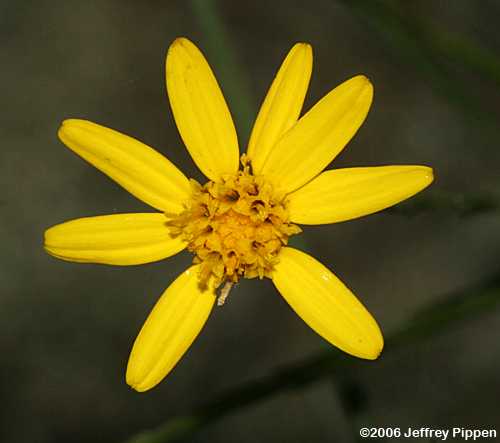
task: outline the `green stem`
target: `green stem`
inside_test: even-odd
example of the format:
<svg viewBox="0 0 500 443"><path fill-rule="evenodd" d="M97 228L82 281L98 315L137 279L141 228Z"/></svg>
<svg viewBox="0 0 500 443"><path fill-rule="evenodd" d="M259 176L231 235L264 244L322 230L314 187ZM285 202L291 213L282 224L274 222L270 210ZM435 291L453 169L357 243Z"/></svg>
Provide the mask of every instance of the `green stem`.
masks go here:
<svg viewBox="0 0 500 443"><path fill-rule="evenodd" d="M275 394L286 390L303 388L316 381L330 377L336 373L345 372L354 367L370 367L370 363L347 356L335 350L327 350L316 354L264 377L248 382L225 393L185 415L173 418L157 429L143 433L130 439L126 443L165 443L183 440L205 426L228 414L261 401ZM465 320L490 311L500 303L500 269L495 278L488 282L451 295L444 300L419 311L406 323L387 337L384 353L391 352L400 347L432 337Z"/></svg>

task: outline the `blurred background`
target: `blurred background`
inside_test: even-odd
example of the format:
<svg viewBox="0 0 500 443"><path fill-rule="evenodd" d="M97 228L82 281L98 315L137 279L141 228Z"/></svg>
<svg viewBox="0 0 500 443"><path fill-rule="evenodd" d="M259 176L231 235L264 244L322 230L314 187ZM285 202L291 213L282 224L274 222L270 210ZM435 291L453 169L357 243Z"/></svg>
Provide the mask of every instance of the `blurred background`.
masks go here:
<svg viewBox="0 0 500 443"><path fill-rule="evenodd" d="M495 428L499 430L500 316L498 287L500 242L500 153L498 124L500 96L500 2L492 0L331 0L219 1L5 0L0 3L2 101L0 167L1 292L0 299L0 442L161 442L182 434L189 442L357 442L360 426ZM43 231L52 225L78 217L112 213L149 211L147 207L64 147L55 134L62 119L73 117L88 119L124 132L158 149L189 176L203 180L180 140L169 108L164 81L164 57L171 42L178 36L187 36L205 52L226 95L238 127L242 153L259 106L285 54L296 41L310 42L314 49L314 70L305 110L343 80L359 73L367 75L375 86L375 100L365 124L336 161L334 167L422 163L434 167L437 181L414 201L368 217L334 225L305 228L305 247L339 276L373 313L389 341L380 359L372 363L341 357L295 315L269 282L245 281L232 291L226 306L215 309L201 335L168 378L152 391L140 395L126 386L123 376L131 345L148 312L164 289L192 260L187 253L148 266L118 267L65 263L43 253ZM164 432L133 437L138 433L161 426ZM252 387L257 379L270 388L263 393Z"/></svg>

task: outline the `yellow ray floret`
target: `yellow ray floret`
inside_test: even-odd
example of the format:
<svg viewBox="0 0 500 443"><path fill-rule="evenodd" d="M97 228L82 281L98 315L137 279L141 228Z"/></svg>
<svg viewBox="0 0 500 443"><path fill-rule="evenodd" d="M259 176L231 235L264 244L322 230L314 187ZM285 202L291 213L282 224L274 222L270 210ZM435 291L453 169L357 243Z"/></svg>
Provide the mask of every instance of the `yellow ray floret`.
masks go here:
<svg viewBox="0 0 500 443"><path fill-rule="evenodd" d="M193 342L208 318L215 301L215 295L213 289L208 288L202 291L199 285L199 265L190 268L181 274L169 287L160 298L149 315L133 345L127 368L126 377L127 383L139 392L146 391L160 382L171 370Z"/></svg>
<svg viewBox="0 0 500 443"><path fill-rule="evenodd" d="M176 212L182 210L183 204L189 196L189 182L182 172L177 169L170 161L153 149L133 138L108 128L85 120L70 119L64 121L58 132L59 137L64 144L80 156L114 180L135 196L153 207L163 211Z"/></svg>
<svg viewBox="0 0 500 443"><path fill-rule="evenodd" d="M360 75L346 81L334 89L317 103L278 141L268 156L260 172L271 180L273 184L288 192L292 192L309 181L322 171L340 152L355 134L365 119L371 104L373 96L373 88L369 80L364 76Z"/></svg>
<svg viewBox="0 0 500 443"><path fill-rule="evenodd" d="M186 247L185 241L181 238L172 236L165 216L161 213L132 213L80 218L51 227L45 233L45 250L50 254L58 258L69 261L118 265L134 265L148 263L166 258L176 254Z"/></svg>
<svg viewBox="0 0 500 443"><path fill-rule="evenodd" d="M309 224L320 224L340 222L371 214L394 205L414 195L429 185L433 180L433 173L431 168L425 166L402 165L398 166L387 166L338 169L324 172L307 184L289 195L289 204L290 218L294 223Z"/></svg>
<svg viewBox="0 0 500 443"><path fill-rule="evenodd" d="M296 123L301 111L312 71L312 49L310 45L305 43L296 43L283 62L265 98L255 122L248 145L247 154L252 163L253 171L260 175L265 160L280 138L286 132Z"/></svg>
<svg viewBox="0 0 500 443"><path fill-rule="evenodd" d="M275 267L272 278L274 284L285 299L301 318L314 330L332 344L352 355L367 359L377 359L383 347L383 338L377 323L366 309L345 285L331 272L323 265L312 257L298 250L288 247L281 250L279 263Z"/></svg>
<svg viewBox="0 0 500 443"><path fill-rule="evenodd" d="M171 108L180 134L193 160L204 174L211 180L218 181L223 174L234 174L238 170L239 154L237 135L228 107L213 73L203 55L195 45L185 38L177 38L169 49L166 61L166 77L167 87Z"/></svg>

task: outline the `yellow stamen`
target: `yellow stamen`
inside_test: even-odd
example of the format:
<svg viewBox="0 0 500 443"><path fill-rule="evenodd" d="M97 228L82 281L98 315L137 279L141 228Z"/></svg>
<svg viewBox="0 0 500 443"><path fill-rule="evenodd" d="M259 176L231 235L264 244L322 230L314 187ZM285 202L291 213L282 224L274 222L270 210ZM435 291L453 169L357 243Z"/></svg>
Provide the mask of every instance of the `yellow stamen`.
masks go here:
<svg viewBox="0 0 500 443"><path fill-rule="evenodd" d="M261 176L253 176L249 162L246 157L242 156L243 169L236 174L223 176L220 182L209 182L202 186L194 180L191 181L192 197L185 210L181 214L171 217L168 223L173 236L181 235L188 243L188 249L195 254L194 263L201 263L200 272L200 286L206 286L209 278L213 277L216 286L226 283L221 296L222 304L231 287L227 283L237 283L240 277L253 278L270 277L280 248L287 244L289 236L301 232L300 228L290 222L284 193L280 194Z"/></svg>

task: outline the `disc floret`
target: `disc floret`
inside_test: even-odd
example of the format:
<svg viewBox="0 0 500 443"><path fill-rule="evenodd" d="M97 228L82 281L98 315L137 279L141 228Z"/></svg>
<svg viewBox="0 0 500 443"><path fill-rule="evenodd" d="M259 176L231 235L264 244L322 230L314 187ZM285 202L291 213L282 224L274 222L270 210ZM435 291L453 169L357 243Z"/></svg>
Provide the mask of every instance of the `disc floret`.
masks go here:
<svg viewBox="0 0 500 443"><path fill-rule="evenodd" d="M250 163L244 155L242 161L243 169L232 175L222 176L219 182L208 181L204 186L191 179L192 197L182 213L169 219L169 224L172 235L182 235L188 244L187 249L195 254L194 263L200 263L200 284L205 287L212 276L216 287L224 283L236 283L241 278L269 277L278 259L278 254L282 246L286 245L290 236L301 232L301 228L289 222L285 195L277 192L263 176L253 175Z"/></svg>

